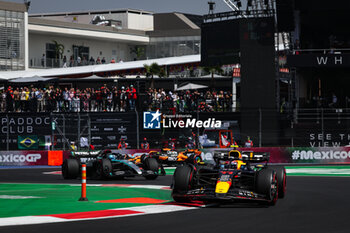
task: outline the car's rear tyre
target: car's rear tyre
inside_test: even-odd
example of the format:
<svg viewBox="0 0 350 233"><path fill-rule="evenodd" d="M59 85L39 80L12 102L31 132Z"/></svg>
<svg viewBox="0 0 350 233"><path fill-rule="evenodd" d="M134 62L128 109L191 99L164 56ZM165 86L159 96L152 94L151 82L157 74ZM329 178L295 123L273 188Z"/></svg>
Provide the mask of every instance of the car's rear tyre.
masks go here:
<svg viewBox="0 0 350 233"><path fill-rule="evenodd" d="M277 173L273 170L268 168L262 170L258 172L256 183L256 187L257 193L261 194L266 195L267 204L271 205L275 205L277 201L278 197L278 184L276 174Z"/></svg>
<svg viewBox="0 0 350 233"><path fill-rule="evenodd" d="M144 154L142 154L140 158L141 163L144 163L146 158L150 157L150 155Z"/></svg>
<svg viewBox="0 0 350 233"><path fill-rule="evenodd" d="M154 172L156 174L150 174L145 176L145 178L149 180L153 180L157 178L158 177L159 165L156 159L154 158L146 158L144 161L144 167L146 170L150 170Z"/></svg>
<svg viewBox="0 0 350 233"><path fill-rule="evenodd" d="M286 181L287 183L286 171L284 167L282 166L277 166L272 168L276 171L276 173L278 184L278 198L284 198L286 193Z"/></svg>
<svg viewBox="0 0 350 233"><path fill-rule="evenodd" d="M190 199L185 197L179 196L179 194L184 193L191 189L191 185L194 173L194 171L192 167L187 165L183 165L185 166L178 167L175 171L173 179L173 191L172 196L174 200L174 201L182 203L190 202L191 200Z"/></svg>
<svg viewBox="0 0 350 233"><path fill-rule="evenodd" d="M62 175L64 179L75 179L79 176L80 168L80 164L78 160L76 159L65 159L63 163L61 168L62 172Z"/></svg>
<svg viewBox="0 0 350 233"><path fill-rule="evenodd" d="M108 159L103 159L97 162L97 164L96 173L99 178L101 178L105 179L110 177L113 167L112 169L112 164L110 160Z"/></svg>

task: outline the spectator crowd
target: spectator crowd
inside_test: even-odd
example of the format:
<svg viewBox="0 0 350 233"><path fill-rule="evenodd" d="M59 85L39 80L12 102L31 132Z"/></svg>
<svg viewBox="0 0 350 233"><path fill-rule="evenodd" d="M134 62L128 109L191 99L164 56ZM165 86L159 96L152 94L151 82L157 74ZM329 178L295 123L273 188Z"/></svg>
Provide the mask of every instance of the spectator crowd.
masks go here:
<svg viewBox="0 0 350 233"><path fill-rule="evenodd" d="M107 112L116 111L120 112L131 111L135 110L135 103L137 99L136 89L131 85L126 88L123 86L119 89L115 87L110 89L105 86L96 89L94 88L77 89L71 88L70 89L66 88L62 89L51 86L47 88L23 87L19 88L19 87L14 88L10 87L5 91L0 91L0 108L2 112Z"/></svg>
<svg viewBox="0 0 350 233"><path fill-rule="evenodd" d="M189 90L176 92L169 91L167 92L163 89L152 89L150 88L147 92L147 101L146 106L148 106L148 110L153 110L161 109L163 113L165 109L170 112L174 112L189 113L194 111L205 112L227 112L232 110L232 96L231 92L217 91L201 91L195 90L193 91Z"/></svg>
<svg viewBox="0 0 350 233"><path fill-rule="evenodd" d="M4 90L0 90L0 111L3 112L119 112L134 111L137 105L138 99L138 94L133 85L126 87L123 86L119 88L115 87L109 88L105 85L99 88L87 88L83 89L73 88L57 88L50 86L46 88L28 87L9 87ZM232 95L230 92L218 91L200 91L196 90L192 91L166 91L163 89L150 89L144 93L147 97L142 99L142 105L140 110L145 110L154 111L158 109L166 113L189 113L194 111L207 112L216 112L231 111L232 101Z"/></svg>

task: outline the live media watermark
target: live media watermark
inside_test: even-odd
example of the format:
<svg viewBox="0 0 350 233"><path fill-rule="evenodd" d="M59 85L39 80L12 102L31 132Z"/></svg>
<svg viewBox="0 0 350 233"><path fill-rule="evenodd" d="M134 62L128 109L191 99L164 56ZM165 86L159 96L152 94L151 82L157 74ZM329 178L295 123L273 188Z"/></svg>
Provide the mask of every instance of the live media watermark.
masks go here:
<svg viewBox="0 0 350 233"><path fill-rule="evenodd" d="M209 118L206 120L200 120L196 118L189 114L162 114L158 111L154 112L144 112L143 125L144 129L160 129L161 127L166 128L220 128L222 125L222 121L214 118Z"/></svg>

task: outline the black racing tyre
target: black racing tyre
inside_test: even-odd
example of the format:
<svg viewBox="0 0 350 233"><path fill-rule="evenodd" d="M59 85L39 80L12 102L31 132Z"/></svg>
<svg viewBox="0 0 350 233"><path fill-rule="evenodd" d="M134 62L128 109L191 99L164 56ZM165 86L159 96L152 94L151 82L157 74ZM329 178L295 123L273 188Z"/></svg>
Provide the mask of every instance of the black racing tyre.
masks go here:
<svg viewBox="0 0 350 233"><path fill-rule="evenodd" d="M103 159L97 162L96 173L99 178L109 178L113 168L112 169L112 164L110 160L108 159Z"/></svg>
<svg viewBox="0 0 350 233"><path fill-rule="evenodd" d="M153 180L157 178L158 177L159 165L156 159L154 158L146 158L144 162L144 167L146 170L150 170L156 173L157 174L153 174L147 175L144 177L149 180Z"/></svg>
<svg viewBox="0 0 350 233"><path fill-rule="evenodd" d="M80 162L76 159L65 159L62 165L62 175L64 179L75 179L79 176L80 168Z"/></svg>
<svg viewBox="0 0 350 233"><path fill-rule="evenodd" d="M269 168L265 168L267 169L263 169L258 173L256 183L256 187L257 193L261 194L266 195L266 198L269 205L273 205L277 202L278 196L278 185L277 181L276 172Z"/></svg>
<svg viewBox="0 0 350 233"><path fill-rule="evenodd" d="M150 156L146 154L142 154L140 158L141 163L144 163L146 158Z"/></svg>
<svg viewBox="0 0 350 233"><path fill-rule="evenodd" d="M186 203L191 201L189 198L183 197L177 194L182 193L188 191L191 187L194 171L192 167L188 165L184 165L184 166L177 167L174 174L173 181L173 189L172 196L175 202Z"/></svg>
<svg viewBox="0 0 350 233"><path fill-rule="evenodd" d="M193 154L185 161L191 164L196 164L202 161L202 159L200 155L196 154Z"/></svg>
<svg viewBox="0 0 350 233"><path fill-rule="evenodd" d="M278 198L284 198L286 193L286 181L287 183L286 171L284 167L285 166L277 166L272 168L275 170L278 184Z"/></svg>
<svg viewBox="0 0 350 233"><path fill-rule="evenodd" d="M174 178L173 176L174 182L174 190L182 192L187 191L191 188L191 184L193 176L193 169L191 166L185 165L183 166L177 167L174 173Z"/></svg>

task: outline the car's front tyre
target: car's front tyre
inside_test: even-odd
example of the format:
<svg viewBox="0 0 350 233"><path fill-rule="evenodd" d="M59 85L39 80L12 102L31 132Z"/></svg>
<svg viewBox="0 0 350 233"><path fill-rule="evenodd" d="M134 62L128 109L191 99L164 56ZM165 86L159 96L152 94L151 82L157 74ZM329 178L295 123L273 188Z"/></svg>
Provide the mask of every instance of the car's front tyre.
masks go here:
<svg viewBox="0 0 350 233"><path fill-rule="evenodd" d="M112 169L112 164L110 160L108 159L101 159L101 160L97 162L96 172L97 176L101 179L105 179L110 177L111 173L113 168Z"/></svg>
<svg viewBox="0 0 350 233"><path fill-rule="evenodd" d="M278 197L278 187L277 176L275 171L269 168L268 168L260 170L257 175L256 186L257 193L262 194L266 196L267 203L270 205L275 205L277 201Z"/></svg>
<svg viewBox="0 0 350 233"><path fill-rule="evenodd" d="M150 174L145 176L145 178L149 180L153 180L157 178L158 177L159 165L156 159L154 158L149 158L149 157L144 160L144 167L146 170L150 170L150 171L154 172L154 174Z"/></svg>
<svg viewBox="0 0 350 233"><path fill-rule="evenodd" d="M174 200L174 201L182 203L190 202L191 200L188 198L180 195L184 193L191 189L191 185L193 180L194 173L194 169L191 166L187 165L183 165L185 166L178 167L175 171L173 179L173 189L172 196Z"/></svg>
<svg viewBox="0 0 350 233"><path fill-rule="evenodd" d="M61 168L62 172L62 175L64 179L75 179L79 176L80 168L80 164L78 160L76 159L65 159L63 163Z"/></svg>

